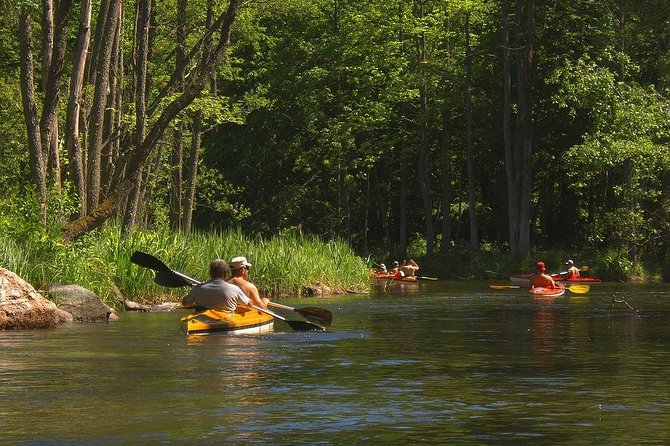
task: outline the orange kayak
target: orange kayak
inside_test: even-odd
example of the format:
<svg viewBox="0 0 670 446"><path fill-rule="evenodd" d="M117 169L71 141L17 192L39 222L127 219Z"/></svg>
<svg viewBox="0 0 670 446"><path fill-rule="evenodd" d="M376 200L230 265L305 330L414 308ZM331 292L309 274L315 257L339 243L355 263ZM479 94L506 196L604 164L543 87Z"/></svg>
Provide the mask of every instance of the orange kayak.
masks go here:
<svg viewBox="0 0 670 446"><path fill-rule="evenodd" d="M562 297L565 293L565 287L561 283L557 283L557 288L539 287L534 287L530 288L530 292L533 296L542 297Z"/></svg>

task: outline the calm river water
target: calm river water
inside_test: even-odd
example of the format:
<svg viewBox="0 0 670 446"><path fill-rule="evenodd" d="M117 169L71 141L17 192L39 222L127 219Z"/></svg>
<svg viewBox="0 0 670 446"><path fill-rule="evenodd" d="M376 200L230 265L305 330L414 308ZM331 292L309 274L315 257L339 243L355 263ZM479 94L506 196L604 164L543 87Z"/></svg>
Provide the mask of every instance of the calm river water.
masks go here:
<svg viewBox="0 0 670 446"><path fill-rule="evenodd" d="M640 445L670 445L670 285L625 285L621 298L642 311L638 317L622 303L612 307L613 284L595 285L585 298L575 295L559 300L532 300L524 290L493 291L483 282L428 282L415 286L377 290L369 295L284 300L288 305L325 307L334 313L334 325L328 332L295 332L278 320L274 332L266 335L187 337L179 331L178 318L185 313L125 313L118 322L35 331L0 332L0 444L22 445L71 445L184 444L190 441L231 445L396 445L419 444L477 445L499 444Z"/></svg>

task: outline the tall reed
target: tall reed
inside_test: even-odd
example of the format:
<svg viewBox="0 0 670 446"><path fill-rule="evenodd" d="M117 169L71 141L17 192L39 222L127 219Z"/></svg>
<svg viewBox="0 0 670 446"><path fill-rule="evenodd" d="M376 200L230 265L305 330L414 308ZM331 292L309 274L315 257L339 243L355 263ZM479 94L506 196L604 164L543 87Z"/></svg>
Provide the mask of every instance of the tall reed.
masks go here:
<svg viewBox="0 0 670 446"><path fill-rule="evenodd" d="M73 243L65 244L50 240L44 243L32 243L20 244L10 238L0 236L0 265L15 272L38 288L53 284L78 284L94 291L109 304L118 306L117 289L124 297L139 301L175 300L185 294L186 289L170 289L153 284L153 272L130 262L130 257L135 250L145 251L159 258L171 268L201 280L207 280L209 262L217 257L229 261L233 257L243 255L252 263L250 280L257 285L262 294L276 296L298 295L306 285L320 284L337 289L366 289L368 285L367 269L363 260L355 255L345 243L337 241L325 242L316 237L289 232L267 239L247 236L238 229L204 233L183 234L166 230L148 231L136 231L129 237L122 239L118 225L111 224Z"/></svg>

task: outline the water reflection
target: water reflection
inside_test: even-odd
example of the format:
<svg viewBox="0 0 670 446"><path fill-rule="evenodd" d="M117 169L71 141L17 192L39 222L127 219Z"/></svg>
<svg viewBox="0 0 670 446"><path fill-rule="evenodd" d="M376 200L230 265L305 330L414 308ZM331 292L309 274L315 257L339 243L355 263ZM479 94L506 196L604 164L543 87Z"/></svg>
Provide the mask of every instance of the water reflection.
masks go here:
<svg viewBox="0 0 670 446"><path fill-rule="evenodd" d="M334 312L334 326L326 332L294 332L278 323L275 332L259 335L184 336L179 330L179 314L124 314L118 323L87 325L47 331L0 332L0 419L7 444L178 444L191 441L232 445L265 444L579 444L666 444L670 412L670 391L663 379L670 357L670 292L658 287L627 288L627 300L644 310L638 318L630 311L613 311L607 287L591 290L587 299L535 300L525 292L492 293L486 284L453 283L421 284L404 292L375 291L369 295L286 301L294 306L321 306Z"/></svg>

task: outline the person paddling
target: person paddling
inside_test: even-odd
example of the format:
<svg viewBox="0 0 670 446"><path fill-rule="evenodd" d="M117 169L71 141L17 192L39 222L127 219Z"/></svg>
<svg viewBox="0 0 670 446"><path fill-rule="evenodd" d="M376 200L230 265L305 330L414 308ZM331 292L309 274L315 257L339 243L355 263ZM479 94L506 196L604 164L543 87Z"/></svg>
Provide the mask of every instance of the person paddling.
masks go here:
<svg viewBox="0 0 670 446"><path fill-rule="evenodd" d="M533 274L530 280L529 284L531 288L538 287L552 288L556 288L556 284L552 278L552 277L545 273L546 268L544 262L540 261L536 265L536 270Z"/></svg>
<svg viewBox="0 0 670 446"><path fill-rule="evenodd" d="M238 305L248 305L253 301L245 294L241 288L236 285L226 282L226 277L228 269L227 263L221 259L215 259L210 264L209 269L211 280L196 285L191 290L182 300L182 305L186 308L198 308L215 309L227 312L235 312Z"/></svg>
<svg viewBox="0 0 670 446"><path fill-rule="evenodd" d="M251 265L244 256L239 256L231 259L230 265L232 276L228 281L228 283L238 286L251 300L253 304L267 310L269 299L265 298L261 298L256 286L248 280Z"/></svg>
<svg viewBox="0 0 670 446"><path fill-rule="evenodd" d="M402 265L400 266L399 270L403 277L411 277L415 276L416 271L419 271L419 267L415 260L411 259L409 261L405 260L404 260Z"/></svg>
<svg viewBox="0 0 670 446"><path fill-rule="evenodd" d="M580 277L580 271L574 264L573 260L569 260L564 264L568 266L567 274L566 272L564 275L565 279L578 278Z"/></svg>

